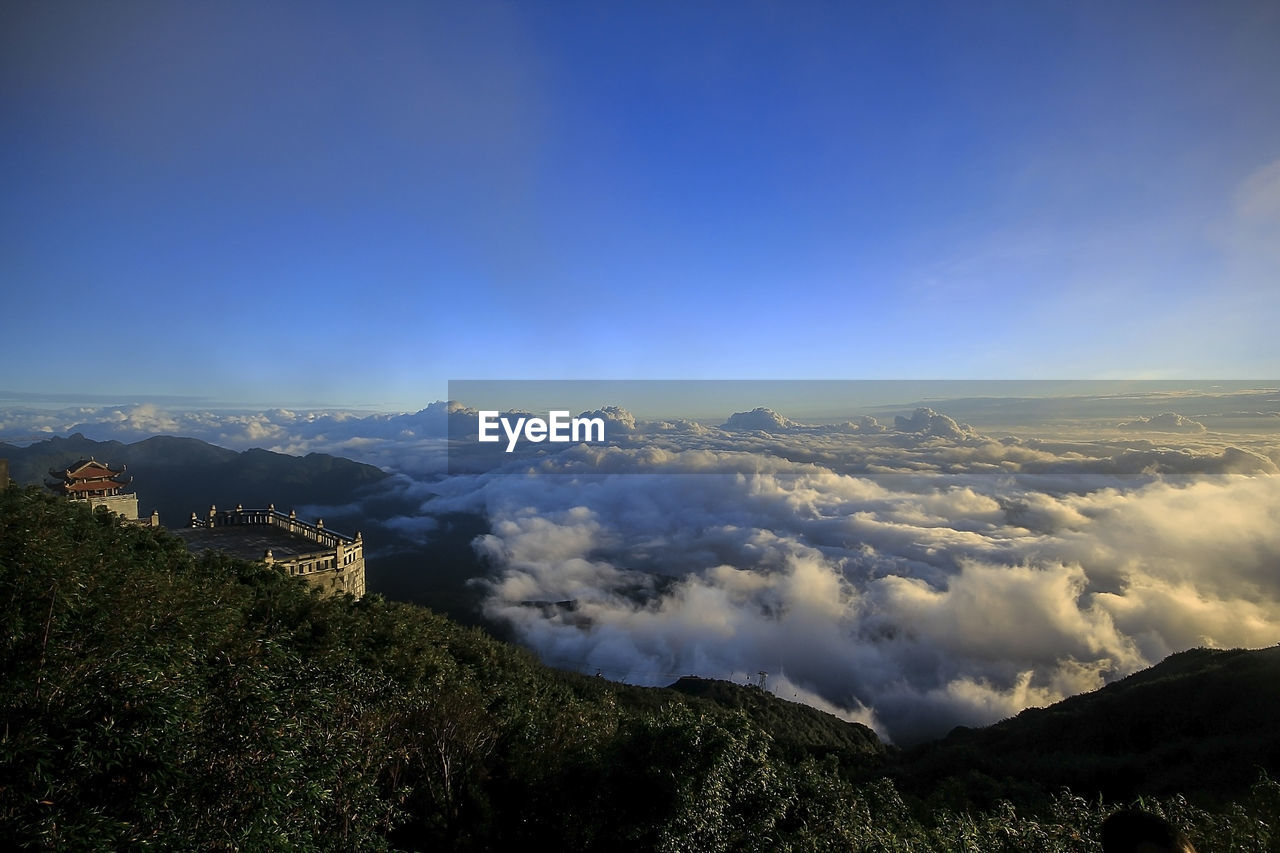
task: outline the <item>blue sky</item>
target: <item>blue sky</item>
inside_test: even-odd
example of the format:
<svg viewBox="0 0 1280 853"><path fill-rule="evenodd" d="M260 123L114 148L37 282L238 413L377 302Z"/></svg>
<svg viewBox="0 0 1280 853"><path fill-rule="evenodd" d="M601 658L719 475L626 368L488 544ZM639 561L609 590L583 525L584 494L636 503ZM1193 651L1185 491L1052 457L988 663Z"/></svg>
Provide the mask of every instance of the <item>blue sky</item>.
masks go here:
<svg viewBox="0 0 1280 853"><path fill-rule="evenodd" d="M413 410L445 395L449 378L1273 378L1280 373L1280 108L1280 4L1256 3L218 3L6 3L0 14L0 274L3 285L0 391L118 397L121 402L166 394L269 405L320 404Z"/></svg>

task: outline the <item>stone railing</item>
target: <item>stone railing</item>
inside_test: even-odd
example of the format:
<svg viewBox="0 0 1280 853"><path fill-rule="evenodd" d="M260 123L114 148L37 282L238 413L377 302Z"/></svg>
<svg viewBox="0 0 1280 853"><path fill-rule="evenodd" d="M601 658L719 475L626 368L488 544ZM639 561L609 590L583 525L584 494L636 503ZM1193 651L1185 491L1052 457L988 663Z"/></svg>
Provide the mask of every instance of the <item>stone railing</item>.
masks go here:
<svg viewBox="0 0 1280 853"><path fill-rule="evenodd" d="M340 544L347 546L362 544L362 536L358 532L354 537L326 529L322 518L313 524L298 519L294 509L287 514L281 512L271 505L264 509L249 509L239 506L232 510L220 510L211 505L207 517L202 519L193 511L190 526L194 528L210 528L237 525L274 526L288 533L309 539L325 548L335 548Z"/></svg>
<svg viewBox="0 0 1280 853"><path fill-rule="evenodd" d="M270 526L292 535L315 542L323 550L277 558L267 549L262 560L294 576L303 576L310 580L319 573L337 573L346 574L345 570L352 569L352 577L348 580L335 581L330 585L335 589L361 596L364 591L363 539L359 532L353 537L325 528L323 518L312 524L298 519L295 511L284 514L271 505L264 509L249 509L239 506L232 510L219 510L212 505L204 518L193 512L189 523L192 528L213 528L243 526Z"/></svg>

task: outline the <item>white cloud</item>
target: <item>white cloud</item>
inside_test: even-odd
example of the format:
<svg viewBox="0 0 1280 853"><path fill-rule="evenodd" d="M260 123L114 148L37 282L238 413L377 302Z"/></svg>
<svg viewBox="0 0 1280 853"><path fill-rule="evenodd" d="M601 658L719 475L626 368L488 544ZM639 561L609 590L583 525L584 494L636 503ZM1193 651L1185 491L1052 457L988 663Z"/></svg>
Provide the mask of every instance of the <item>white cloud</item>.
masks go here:
<svg viewBox="0 0 1280 853"><path fill-rule="evenodd" d="M590 479L492 477L479 487L495 527L484 547L498 573L486 608L553 662L588 669L598 666L640 683L664 683L685 672L726 678L763 669L786 677L789 686L874 721L886 735L903 741L940 733L956 723L980 724L1102 684L1193 644L1267 646L1280 634L1280 583L1266 569L1280 561L1274 518L1280 517L1280 479L1269 476L1221 476L1184 483L1143 480L1061 494L1029 490L1015 478L870 478L836 474L828 469L773 460L752 474L652 477L613 475ZM532 610L520 601L574 599L573 611Z"/></svg>
<svg viewBox="0 0 1280 853"><path fill-rule="evenodd" d="M1199 433L1207 430L1204 424L1173 412L1165 412L1149 417L1140 417L1133 421L1119 423L1118 428L1123 429Z"/></svg>

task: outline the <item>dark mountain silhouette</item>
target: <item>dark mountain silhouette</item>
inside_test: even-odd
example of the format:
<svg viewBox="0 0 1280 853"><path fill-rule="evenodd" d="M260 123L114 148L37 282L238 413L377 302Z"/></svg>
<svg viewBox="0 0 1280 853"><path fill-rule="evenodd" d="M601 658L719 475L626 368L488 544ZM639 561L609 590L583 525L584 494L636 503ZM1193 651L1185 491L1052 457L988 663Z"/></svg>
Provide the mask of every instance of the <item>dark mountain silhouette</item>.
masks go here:
<svg viewBox="0 0 1280 853"><path fill-rule="evenodd" d="M980 806L989 797L1049 795L1063 786L1086 796L1101 794L1108 800L1123 801L1139 795L1163 795L1181 791L1214 799L1238 797L1258 780L1261 770L1274 775L1280 767L1280 727L1276 727L1276 711L1280 706L1280 650L1280 646L1257 650L1194 649L1170 656L1161 663L1091 693L1074 696L1046 708L1027 709L1011 719L980 729L956 728L943 739L904 751L898 769L905 788L921 793L941 788L964 793L970 804Z"/></svg>
<svg viewBox="0 0 1280 853"><path fill-rule="evenodd" d="M210 505L260 507L273 503L283 511L302 505L340 505L350 503L358 490L389 476L376 467L325 454L313 453L301 458L259 449L237 452L191 438L157 436L126 445L116 441L97 442L78 433L66 438L57 437L21 448L0 443L0 456L9 458L11 478L19 483L38 484L47 479L47 472L92 457L115 466L126 465L139 499L139 513L144 516L158 509L162 524L169 527L183 526L192 512L204 513Z"/></svg>
<svg viewBox="0 0 1280 853"><path fill-rule="evenodd" d="M1280 728L1275 725L1276 708L1280 708L1280 648L1256 650L1195 649L1175 654L1158 664L1091 693L1074 696L1046 708L1034 708L985 728L958 727L942 739L901 751L883 745L870 729L777 697L756 688L717 680L684 677L668 688L731 710L743 710L773 737L776 748L793 757L833 755L856 777L888 771L903 791L945 807L990 809L1001 799L1043 806L1064 787L1083 796L1124 803L1136 797L1187 794L1209 803L1243 798L1263 772L1273 776L1280 770Z"/></svg>

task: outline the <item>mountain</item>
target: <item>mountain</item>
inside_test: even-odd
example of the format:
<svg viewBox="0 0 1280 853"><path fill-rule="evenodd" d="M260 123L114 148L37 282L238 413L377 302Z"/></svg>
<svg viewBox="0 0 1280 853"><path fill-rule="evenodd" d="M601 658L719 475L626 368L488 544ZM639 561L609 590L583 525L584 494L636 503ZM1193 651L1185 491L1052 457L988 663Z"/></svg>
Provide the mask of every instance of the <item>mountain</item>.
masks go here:
<svg viewBox="0 0 1280 853"><path fill-rule="evenodd" d="M1080 794L1122 801L1141 795L1165 795L1183 791L1214 799L1238 797L1257 781L1262 770L1274 775L1280 768L1280 728L1274 723L1280 703L1280 650L1279 646L1258 650L1195 649L1175 654L1158 664L1090 693L1074 696L1046 708L1027 709L1014 717L982 729L957 728L941 740L903 752L897 773L905 788L921 793L944 788L963 793L974 806L1015 792L1044 797L1064 786Z"/></svg>
<svg viewBox="0 0 1280 853"><path fill-rule="evenodd" d="M57 437L22 448L0 443L0 458L9 458L11 478L21 484L40 484L47 478L49 469L60 469L78 460L92 457L113 466L126 465L139 499L139 514L146 515L158 509L162 524L170 527L183 526L192 512L204 513L211 504L221 507L264 507L273 503L281 510L307 505L340 505L349 503L357 491L389 476L377 467L317 452L299 457L258 449L236 452L192 438L157 436L126 445L116 441L97 442L77 433L67 438Z"/></svg>

